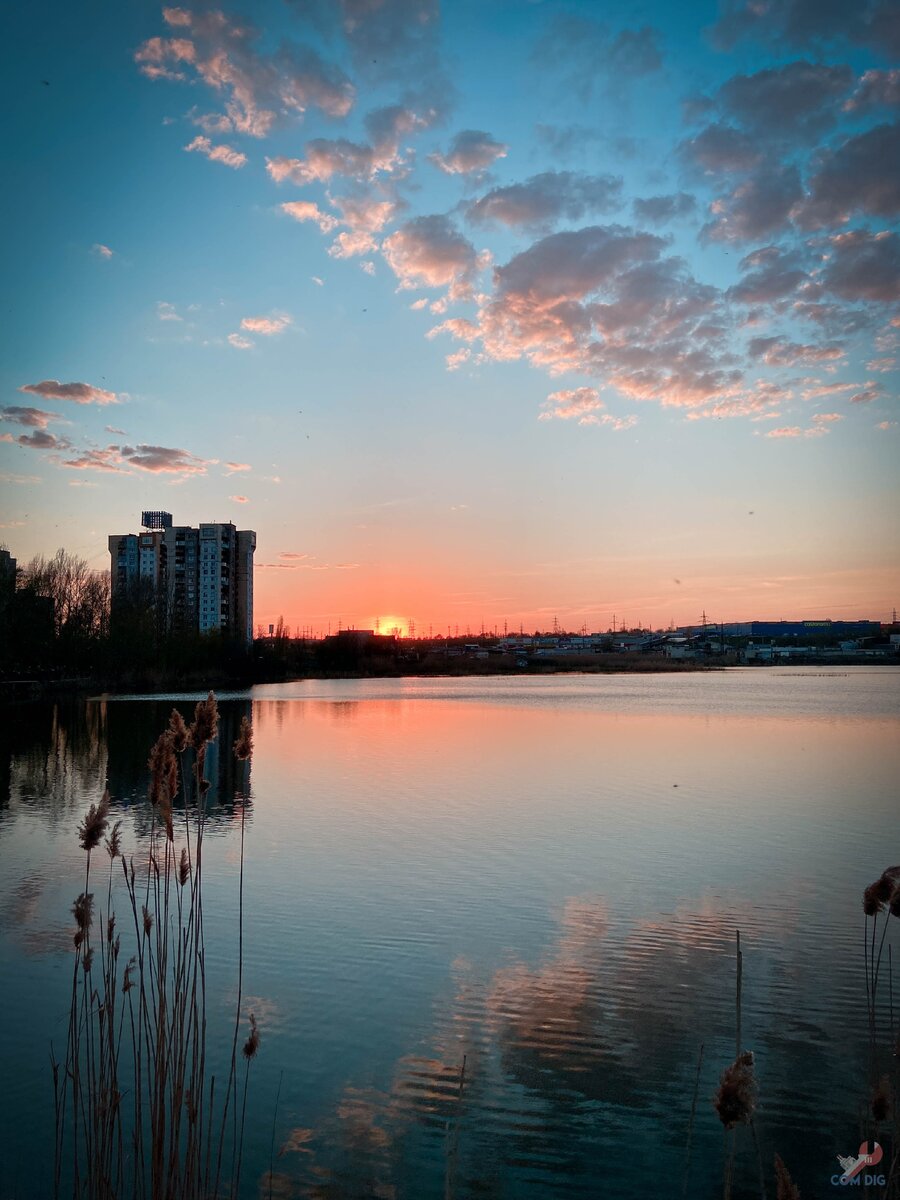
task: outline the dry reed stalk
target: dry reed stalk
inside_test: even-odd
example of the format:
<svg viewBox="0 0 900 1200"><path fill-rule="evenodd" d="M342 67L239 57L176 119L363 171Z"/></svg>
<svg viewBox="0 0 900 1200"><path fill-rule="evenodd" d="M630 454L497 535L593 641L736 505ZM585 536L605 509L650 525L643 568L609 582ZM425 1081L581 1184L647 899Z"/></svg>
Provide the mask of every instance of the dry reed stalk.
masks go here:
<svg viewBox="0 0 900 1200"><path fill-rule="evenodd" d="M59 1062L51 1049L55 1112L54 1195L70 1187L75 1200L115 1200L128 1194L138 1200L208 1200L219 1193L218 1166L214 1185L210 1168L221 1161L231 1087L226 1090L220 1132L215 1110L215 1077L207 1078L206 978L202 896L202 847L206 816L204 766L208 743L217 736L219 713L212 693L197 705L190 729L176 711L151 751L149 762L151 812L146 877L121 855L121 822L115 823L106 840L109 863L105 911L91 891L91 858L108 826L109 796L91 805L77 833L86 857L84 888L73 904L75 956L65 1057ZM245 775L242 804L238 965L239 991L235 1024L239 1026L243 963L243 868L247 762L252 752L252 730L245 717L235 751ZM239 1188L250 1066L260 1041L253 1016L244 1054L246 1061L240 1127L233 1125L230 1196ZM135 952L124 962L114 908L113 863L122 858L122 881L130 910ZM180 794L185 814L183 847L176 847L174 805ZM184 755L193 753L193 769L188 771Z"/></svg>
<svg viewBox="0 0 900 1200"><path fill-rule="evenodd" d="M690 1173L693 1135L698 1099L700 1078L705 1044L701 1043L698 1055L697 1068L693 1093L687 1139L685 1171L682 1192L683 1197L687 1198Z"/></svg>

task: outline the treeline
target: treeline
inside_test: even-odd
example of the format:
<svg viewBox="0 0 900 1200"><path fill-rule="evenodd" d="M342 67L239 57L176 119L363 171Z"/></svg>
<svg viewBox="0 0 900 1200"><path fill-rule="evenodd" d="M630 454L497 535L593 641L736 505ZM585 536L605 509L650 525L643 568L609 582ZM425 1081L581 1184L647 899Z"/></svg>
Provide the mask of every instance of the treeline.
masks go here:
<svg viewBox="0 0 900 1200"><path fill-rule="evenodd" d="M251 657L246 647L227 637L190 633L168 634L158 621L154 594L141 588L111 608L110 572L94 570L80 557L62 549L49 559L39 555L17 569L14 579L4 578L0 606L0 677L51 681L66 678L87 680L96 685L145 687L198 680L205 686L217 686L227 680L243 681L251 676Z"/></svg>

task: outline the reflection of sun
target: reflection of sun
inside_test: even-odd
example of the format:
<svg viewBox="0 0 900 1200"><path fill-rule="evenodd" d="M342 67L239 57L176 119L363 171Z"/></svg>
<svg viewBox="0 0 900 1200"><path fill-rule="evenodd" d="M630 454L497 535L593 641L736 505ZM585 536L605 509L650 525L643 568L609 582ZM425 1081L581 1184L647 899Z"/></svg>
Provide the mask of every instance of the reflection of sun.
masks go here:
<svg viewBox="0 0 900 1200"><path fill-rule="evenodd" d="M382 635L390 635L396 633L401 637L405 637L407 632L406 621L401 618L391 615L377 617L378 632Z"/></svg>

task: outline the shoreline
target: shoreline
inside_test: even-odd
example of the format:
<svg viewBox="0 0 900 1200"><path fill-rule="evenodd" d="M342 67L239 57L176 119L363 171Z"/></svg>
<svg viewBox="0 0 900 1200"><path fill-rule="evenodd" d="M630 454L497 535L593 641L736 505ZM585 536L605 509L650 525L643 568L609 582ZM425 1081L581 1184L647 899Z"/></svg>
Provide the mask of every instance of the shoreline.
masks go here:
<svg viewBox="0 0 900 1200"><path fill-rule="evenodd" d="M791 669L828 668L856 666L882 667L900 665L900 661L858 656L834 656L812 659L745 664L733 661L674 660L633 655L603 655L603 662L581 661L568 664L549 659L525 666L500 664L481 659L457 662L452 666L430 664L424 669L415 669L414 664L400 664L394 669L379 663L370 670L314 671L300 673L256 672L233 674L217 671L177 674L136 675L130 678L81 677L68 679L0 681L0 705L91 695L163 695L175 691L241 691L258 685L292 683L315 680L442 678L528 678L567 675L647 675L692 674L727 671L739 667L764 670L774 667Z"/></svg>

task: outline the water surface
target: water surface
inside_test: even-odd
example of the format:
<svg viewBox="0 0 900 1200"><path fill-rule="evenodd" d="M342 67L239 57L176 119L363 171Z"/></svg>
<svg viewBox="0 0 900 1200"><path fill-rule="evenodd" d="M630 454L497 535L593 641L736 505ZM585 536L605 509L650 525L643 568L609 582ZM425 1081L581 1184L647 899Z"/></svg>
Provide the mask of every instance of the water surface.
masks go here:
<svg viewBox="0 0 900 1200"><path fill-rule="evenodd" d="M857 1109L867 1090L861 891L884 867L900 861L900 669L739 669L712 674L420 680L315 681L263 687L222 698L223 730L214 771L205 905L217 1041L223 1042L234 990L240 801L228 750L242 714L252 714L257 740L246 812L244 985L264 1036L253 1079L244 1194L255 1197L268 1166L274 1115L280 1195L511 1198L680 1195L698 1052L703 1044L690 1196L721 1195L722 1133L710 1101L722 1069L734 1055L734 939L739 927L744 949L743 1042L758 1055L759 1132L767 1162L779 1150L806 1196L826 1195L839 1153L857 1150ZM0 1198L45 1194L32 1180L53 1128L47 1047L64 1036L71 960L70 908L84 865L74 828L107 782L131 848L147 835L146 755L174 702L189 713L194 697L104 699L16 710L0 741L0 964L3 992ZM758 1194L751 1141L744 1137L736 1197Z"/></svg>

